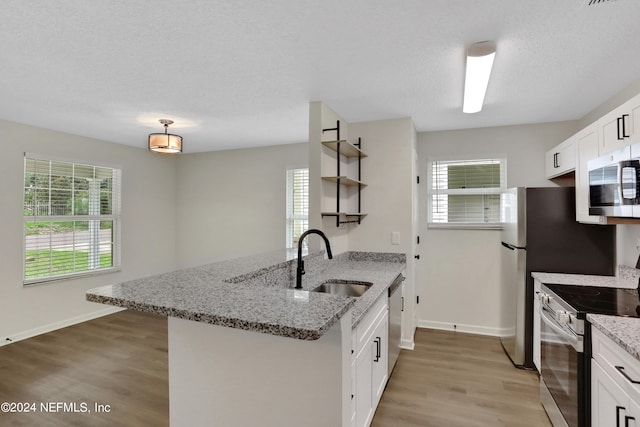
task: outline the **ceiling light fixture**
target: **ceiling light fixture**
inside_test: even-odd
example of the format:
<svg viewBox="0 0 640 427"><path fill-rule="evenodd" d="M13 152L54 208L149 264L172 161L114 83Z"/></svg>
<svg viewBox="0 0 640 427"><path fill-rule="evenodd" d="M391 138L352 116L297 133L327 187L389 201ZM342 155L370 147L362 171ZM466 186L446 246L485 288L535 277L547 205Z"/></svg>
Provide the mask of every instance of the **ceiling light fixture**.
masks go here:
<svg viewBox="0 0 640 427"><path fill-rule="evenodd" d="M481 111L483 104L491 72L496 52L496 44L491 41L484 41L472 45L467 49L466 70L463 107L463 113L475 113Z"/></svg>
<svg viewBox="0 0 640 427"><path fill-rule="evenodd" d="M162 153L182 153L182 146L183 138L178 135L168 133L168 126L174 123L172 120L164 119L160 119L159 122L163 125L165 129L164 133L153 133L148 135L148 148L152 151Z"/></svg>

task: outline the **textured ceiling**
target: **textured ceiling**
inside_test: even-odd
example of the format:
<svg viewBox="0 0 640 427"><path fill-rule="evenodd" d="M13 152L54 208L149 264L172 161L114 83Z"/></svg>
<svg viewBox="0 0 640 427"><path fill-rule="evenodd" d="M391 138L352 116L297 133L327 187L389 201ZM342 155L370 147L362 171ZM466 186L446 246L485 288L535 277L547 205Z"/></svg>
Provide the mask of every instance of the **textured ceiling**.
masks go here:
<svg viewBox="0 0 640 427"><path fill-rule="evenodd" d="M170 118L177 123L169 129L184 136L185 153L307 141L309 101L323 101L349 122L411 116L418 131L467 128L578 119L626 86L640 78L640 0L613 0L586 7L587 0L286 0L155 0L56 0L2 0L0 106L0 118L145 148L147 133L163 131L157 119ZM465 46L483 40L497 41L496 60L483 111L472 116L461 113Z"/></svg>

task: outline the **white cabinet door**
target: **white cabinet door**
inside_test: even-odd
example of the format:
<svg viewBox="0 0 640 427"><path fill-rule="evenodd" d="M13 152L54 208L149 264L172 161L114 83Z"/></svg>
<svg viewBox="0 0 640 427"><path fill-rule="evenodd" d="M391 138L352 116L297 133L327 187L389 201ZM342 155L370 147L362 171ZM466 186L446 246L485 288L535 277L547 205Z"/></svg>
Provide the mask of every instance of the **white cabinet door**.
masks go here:
<svg viewBox="0 0 640 427"><path fill-rule="evenodd" d="M371 344L366 346L362 351L356 361L356 384L355 393L356 415L356 426L360 427L364 427L368 426L373 416L374 408L372 404L373 398L372 375L374 350L375 344L371 340Z"/></svg>
<svg viewBox="0 0 640 427"><path fill-rule="evenodd" d="M630 416L628 405L628 396L624 391L603 369L593 358L591 361L591 392L592 414L592 425L595 427L624 426L624 422L625 416Z"/></svg>
<svg viewBox="0 0 640 427"><path fill-rule="evenodd" d="M616 150L625 146L640 142L640 95L638 95L606 115L598 121L600 129L600 155Z"/></svg>
<svg viewBox="0 0 640 427"><path fill-rule="evenodd" d="M601 216L589 215L589 188L588 161L599 157L598 142L598 127L597 122L585 128L575 135L575 142L577 150L577 162L575 179L576 191L576 221L586 223L602 224L606 223L606 218Z"/></svg>
<svg viewBox="0 0 640 427"><path fill-rule="evenodd" d="M374 352L373 356L372 373L373 403L374 411L375 410L385 388L388 377L388 312L385 312L383 316L381 317L373 335Z"/></svg>
<svg viewBox="0 0 640 427"><path fill-rule="evenodd" d="M575 170L576 166L576 150L573 137L563 142L546 153L546 177L549 179L560 176Z"/></svg>

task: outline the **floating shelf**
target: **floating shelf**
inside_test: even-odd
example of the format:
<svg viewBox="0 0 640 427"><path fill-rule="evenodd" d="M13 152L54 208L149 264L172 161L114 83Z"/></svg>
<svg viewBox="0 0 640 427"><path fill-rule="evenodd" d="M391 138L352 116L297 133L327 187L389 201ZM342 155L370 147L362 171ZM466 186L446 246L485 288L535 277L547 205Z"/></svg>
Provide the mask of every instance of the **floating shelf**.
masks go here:
<svg viewBox="0 0 640 427"><path fill-rule="evenodd" d="M336 221L337 225L341 224L354 223L358 223L359 225L361 219L368 215L365 213L356 213L334 212L321 212L321 217L336 217ZM348 218L353 217L358 218L355 220L341 220L341 218Z"/></svg>
<svg viewBox="0 0 640 427"><path fill-rule="evenodd" d="M358 157L362 158L367 156L362 150L346 140L341 140L337 141L322 141L322 144L333 151L335 151L344 156L350 158ZM337 148L339 144L339 149Z"/></svg>
<svg viewBox="0 0 640 427"><path fill-rule="evenodd" d="M354 180L345 176L323 176L325 177L321 177L321 179L326 181L338 183L342 185L349 186L356 186L361 185L359 186L364 187L368 185L360 181Z"/></svg>

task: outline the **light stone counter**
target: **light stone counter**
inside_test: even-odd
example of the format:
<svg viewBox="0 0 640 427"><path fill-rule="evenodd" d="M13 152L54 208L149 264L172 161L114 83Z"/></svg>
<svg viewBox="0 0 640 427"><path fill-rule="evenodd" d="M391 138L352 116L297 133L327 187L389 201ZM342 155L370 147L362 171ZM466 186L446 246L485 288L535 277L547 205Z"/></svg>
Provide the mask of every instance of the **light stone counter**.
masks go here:
<svg viewBox="0 0 640 427"><path fill-rule="evenodd" d="M386 290L398 274L404 270L406 259L405 254L362 252L348 252L337 256L332 260L325 260L322 252L304 257L306 274L302 277L303 291L291 289L295 279L296 259L291 259L291 252L283 250L195 267L89 290L86 295L87 300L94 302L195 321L305 340L317 340L342 316L352 307L352 327L356 326L368 309ZM373 286L360 298L343 297L308 291L329 279L340 279L372 282Z"/></svg>
<svg viewBox="0 0 640 427"><path fill-rule="evenodd" d="M605 276L591 275L573 274L533 272L531 276L544 284L557 284L564 285L585 286L608 287L634 289L638 286L638 279L640 276L640 270L622 265L618 267L618 276Z"/></svg>
<svg viewBox="0 0 640 427"><path fill-rule="evenodd" d="M607 336L624 348L628 352L637 359L640 360L640 318L635 318L616 316L601 315L595 314L588 314L587 319L592 325L600 330Z"/></svg>

